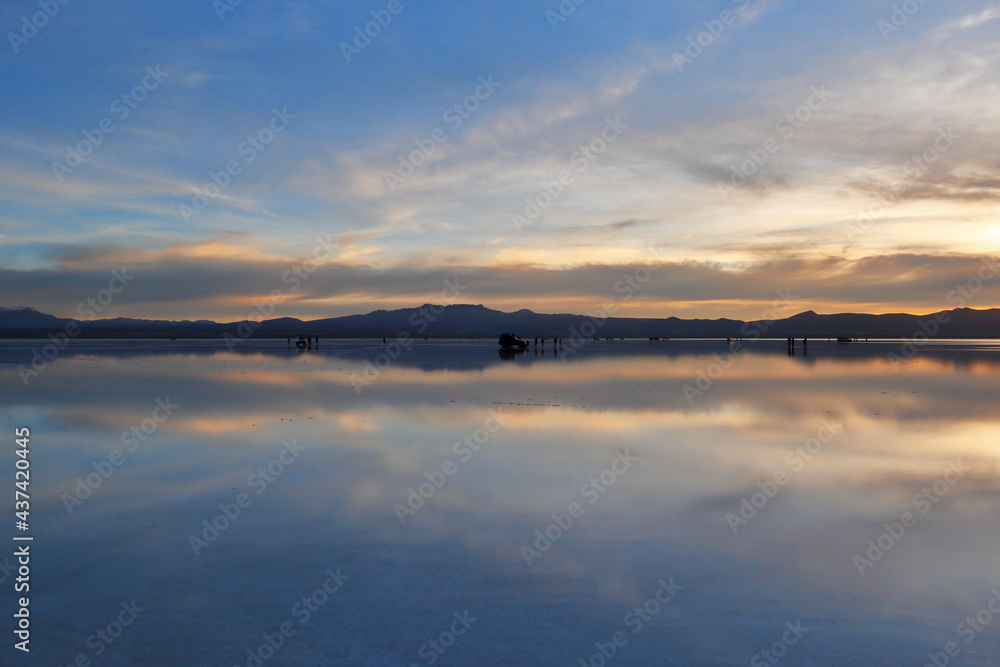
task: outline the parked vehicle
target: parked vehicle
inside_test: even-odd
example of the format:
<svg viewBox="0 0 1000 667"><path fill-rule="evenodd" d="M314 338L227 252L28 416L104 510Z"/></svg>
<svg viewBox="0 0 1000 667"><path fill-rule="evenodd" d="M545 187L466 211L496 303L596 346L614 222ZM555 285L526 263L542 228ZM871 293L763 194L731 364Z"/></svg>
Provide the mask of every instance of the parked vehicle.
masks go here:
<svg viewBox="0 0 1000 667"><path fill-rule="evenodd" d="M504 333L500 336L498 344L505 349L516 348L524 349L528 347L529 343L525 340L512 333Z"/></svg>

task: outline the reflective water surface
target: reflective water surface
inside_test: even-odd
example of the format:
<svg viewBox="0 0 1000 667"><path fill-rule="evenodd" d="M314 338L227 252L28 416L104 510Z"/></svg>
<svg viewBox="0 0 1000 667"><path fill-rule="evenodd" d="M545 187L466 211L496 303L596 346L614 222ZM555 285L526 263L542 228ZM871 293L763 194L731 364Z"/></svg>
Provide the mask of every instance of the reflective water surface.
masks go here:
<svg viewBox="0 0 1000 667"><path fill-rule="evenodd" d="M75 341L23 383L39 341L0 342L0 439L9 494L13 495L14 427L31 429L31 655L14 654L8 628L3 654L24 663L126 665L851 665L1000 665L1000 345L992 341L936 342L904 353L898 341L844 345L818 340L789 354L784 340L732 348L723 341L602 341L571 349L500 354L494 341L420 341L403 350L377 341L321 341L319 348L300 351L282 341L247 341L230 351L221 341ZM14 586L8 559L0 576Z"/></svg>

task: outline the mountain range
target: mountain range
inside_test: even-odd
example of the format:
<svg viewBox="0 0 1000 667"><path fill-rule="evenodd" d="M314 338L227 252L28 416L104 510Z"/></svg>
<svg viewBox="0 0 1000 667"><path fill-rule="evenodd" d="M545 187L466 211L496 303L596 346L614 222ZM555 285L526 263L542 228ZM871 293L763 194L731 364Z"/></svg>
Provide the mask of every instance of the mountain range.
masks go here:
<svg viewBox="0 0 1000 667"><path fill-rule="evenodd" d="M842 336L857 338L888 338L911 337L922 332L936 338L1000 338L1000 309L981 310L960 308L924 315L904 314L818 314L811 310L771 322L722 319L636 318L610 317L603 320L575 314L543 314L525 310L507 313L477 305L459 304L446 306L427 304L414 309L378 310L365 314L306 321L287 317L267 320L220 323L207 320L180 321L121 318L82 320L55 317L26 306L0 308L0 338L36 338L68 333L70 337L93 338L214 338L228 335L243 338L280 338L300 336L343 337L495 337L508 330L525 338L582 335L586 337L758 337L836 338Z"/></svg>

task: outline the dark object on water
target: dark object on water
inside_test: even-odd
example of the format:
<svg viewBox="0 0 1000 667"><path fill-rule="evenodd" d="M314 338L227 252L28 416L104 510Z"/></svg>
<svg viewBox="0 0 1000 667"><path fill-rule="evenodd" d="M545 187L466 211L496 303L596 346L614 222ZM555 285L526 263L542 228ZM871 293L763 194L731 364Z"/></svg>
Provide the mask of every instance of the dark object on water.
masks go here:
<svg viewBox="0 0 1000 667"><path fill-rule="evenodd" d="M855 342L856 339L854 339L847 337L843 337L843 336L837 338L837 342L840 343L846 343Z"/></svg>
<svg viewBox="0 0 1000 667"><path fill-rule="evenodd" d="M296 346L301 349L302 349L306 348L308 343L307 342L305 337L303 336L299 336L296 342Z"/></svg>
<svg viewBox="0 0 1000 667"><path fill-rule="evenodd" d="M505 349L514 348L519 348L524 349L528 347L529 343L512 333L503 333L498 340L499 345Z"/></svg>

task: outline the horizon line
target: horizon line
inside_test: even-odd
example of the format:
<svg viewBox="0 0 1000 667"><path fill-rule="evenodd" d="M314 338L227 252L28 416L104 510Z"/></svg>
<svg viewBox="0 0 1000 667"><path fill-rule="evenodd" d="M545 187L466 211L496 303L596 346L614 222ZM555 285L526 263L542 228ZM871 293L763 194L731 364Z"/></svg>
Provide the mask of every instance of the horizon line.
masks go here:
<svg viewBox="0 0 1000 667"><path fill-rule="evenodd" d="M82 322L91 322L124 319L140 321L157 321L178 323L187 322L209 322L222 325L246 322L266 322L280 320L294 320L305 323L370 315L375 313L408 311L416 313L425 308L430 307L445 309L459 307L481 308L502 314L511 315L526 311L534 315L553 316L594 317L585 313L559 312L540 312L525 308L512 311L499 310L480 304L463 303L451 304L437 304L426 302L419 306L388 309L378 308L365 312L307 319L291 316L282 316L257 320L243 319L224 321L203 318L193 319L166 319L159 317L132 317L121 315L100 318L94 317L81 319L73 317L66 317L39 310L32 306L0 307L0 313L28 310L60 319ZM742 319L731 317L679 317L675 315L659 316L627 316L605 315L607 319L655 320L675 319L692 321L699 320L713 321L726 320L742 322L775 322L810 313L817 316L857 315L878 317L882 316L899 315L926 317L946 312L965 311L984 312L1000 309L1000 307L976 308L961 306L949 309L942 309L926 313L899 311L877 313L848 311L821 313L810 308L779 318Z"/></svg>

